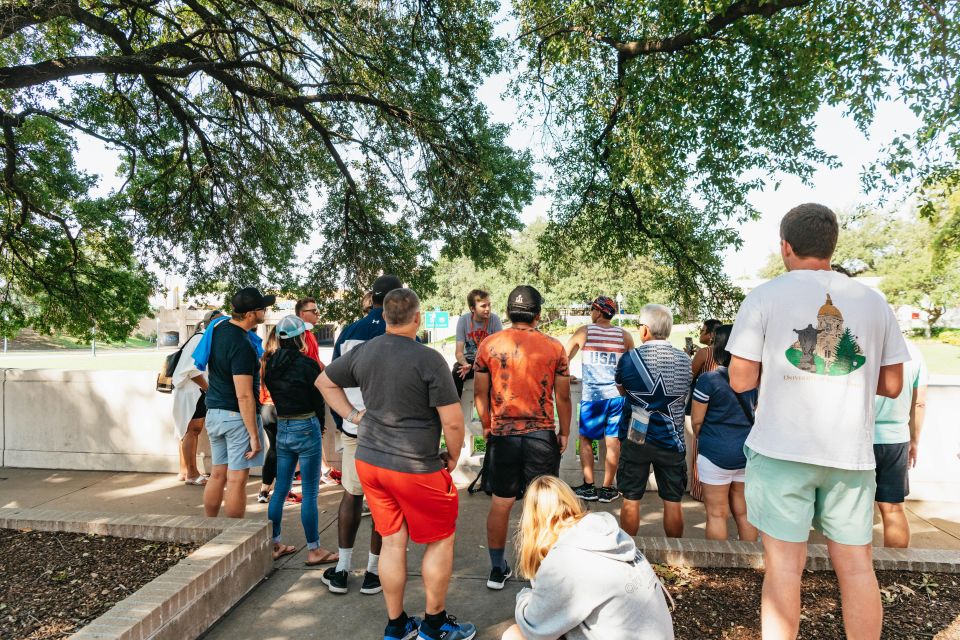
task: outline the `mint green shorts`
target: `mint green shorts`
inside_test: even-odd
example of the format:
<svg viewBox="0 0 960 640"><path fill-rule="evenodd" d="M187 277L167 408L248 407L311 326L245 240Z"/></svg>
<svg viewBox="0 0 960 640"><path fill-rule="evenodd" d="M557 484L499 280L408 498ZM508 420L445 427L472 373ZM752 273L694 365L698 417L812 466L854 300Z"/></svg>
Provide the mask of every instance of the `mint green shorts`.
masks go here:
<svg viewBox="0 0 960 640"><path fill-rule="evenodd" d="M744 447L747 458L745 492L748 520L763 533L785 542L807 542L811 525L832 541L848 545L863 545L872 543L874 498L876 489L876 475L874 470L848 470L770 458Z"/></svg>

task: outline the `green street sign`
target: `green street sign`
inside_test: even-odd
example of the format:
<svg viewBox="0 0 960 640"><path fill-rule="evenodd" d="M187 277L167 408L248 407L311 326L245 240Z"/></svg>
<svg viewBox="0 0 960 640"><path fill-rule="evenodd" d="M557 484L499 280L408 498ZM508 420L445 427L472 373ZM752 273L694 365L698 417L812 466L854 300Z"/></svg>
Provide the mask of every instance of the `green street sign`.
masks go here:
<svg viewBox="0 0 960 640"><path fill-rule="evenodd" d="M429 311L425 313L425 328L430 329L443 329L449 327L449 312Z"/></svg>

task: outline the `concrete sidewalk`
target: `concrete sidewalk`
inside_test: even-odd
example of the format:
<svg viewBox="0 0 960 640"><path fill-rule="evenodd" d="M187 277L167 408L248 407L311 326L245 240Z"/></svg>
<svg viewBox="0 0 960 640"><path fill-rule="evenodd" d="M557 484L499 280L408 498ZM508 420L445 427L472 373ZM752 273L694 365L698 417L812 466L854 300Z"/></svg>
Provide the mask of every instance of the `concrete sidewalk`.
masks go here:
<svg viewBox="0 0 960 640"><path fill-rule="evenodd" d="M363 596L358 591L366 561L371 523L365 517L355 549L354 572L348 595L331 595L319 579L325 567L312 568L304 566L304 537L296 504L285 508L283 540L302 549L276 563L277 571L252 592L206 634L209 639L301 640L305 638L329 639L343 637L380 638L386 617L381 595ZM202 488L185 486L172 475L0 468L0 507L32 507L137 514L202 515ZM462 620L471 621L482 630L477 638L498 638L512 620L514 597L522 584L513 579L502 592L493 592L484 587L489 568L485 537L485 518L489 502L485 494L470 496L461 491L461 506L454 572L447 609ZM907 503L915 547L960 550L960 504L913 502ZM322 547L336 549L336 512L341 493L340 487L321 487L319 503ZM423 614L424 598L418 571L423 548L411 543L409 562L411 576L407 594L407 609L410 614ZM649 492L643 502L640 536L662 536L659 498ZM685 498L686 537L704 538L704 512L701 504ZM260 479L256 478L248 484L248 519L266 519L266 506L254 502ZM608 505L590 504L590 508L619 512L619 502ZM873 539L877 545L881 539L878 524ZM514 523L519 515L519 506L514 509ZM811 541L823 541L812 535Z"/></svg>

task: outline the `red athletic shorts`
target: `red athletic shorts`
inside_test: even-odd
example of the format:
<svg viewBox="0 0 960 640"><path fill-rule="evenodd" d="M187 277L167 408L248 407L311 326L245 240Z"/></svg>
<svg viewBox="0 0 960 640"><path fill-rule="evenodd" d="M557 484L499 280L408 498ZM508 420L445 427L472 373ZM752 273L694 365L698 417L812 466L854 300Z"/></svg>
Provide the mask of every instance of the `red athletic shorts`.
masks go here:
<svg viewBox="0 0 960 640"><path fill-rule="evenodd" d="M410 538L414 543L425 544L445 539L454 533L458 511L458 492L447 469L425 474L406 473L380 468L356 459L356 469L371 511L378 532L385 537L397 533L406 521Z"/></svg>

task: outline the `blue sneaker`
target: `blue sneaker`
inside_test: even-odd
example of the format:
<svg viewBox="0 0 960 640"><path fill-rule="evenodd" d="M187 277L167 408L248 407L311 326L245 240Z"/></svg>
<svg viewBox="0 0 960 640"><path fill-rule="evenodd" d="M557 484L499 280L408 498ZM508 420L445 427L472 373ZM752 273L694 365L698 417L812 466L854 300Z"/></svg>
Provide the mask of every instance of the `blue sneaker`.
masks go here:
<svg viewBox="0 0 960 640"><path fill-rule="evenodd" d="M430 627L425 621L421 624L418 638L424 640L472 640L476 635L476 627L469 623L457 623L456 618L448 615L443 625L437 629Z"/></svg>
<svg viewBox="0 0 960 640"><path fill-rule="evenodd" d="M384 632L384 640L413 640L418 637L419 628L421 624L421 618L412 616L407 619L406 623L402 628L387 626Z"/></svg>

